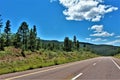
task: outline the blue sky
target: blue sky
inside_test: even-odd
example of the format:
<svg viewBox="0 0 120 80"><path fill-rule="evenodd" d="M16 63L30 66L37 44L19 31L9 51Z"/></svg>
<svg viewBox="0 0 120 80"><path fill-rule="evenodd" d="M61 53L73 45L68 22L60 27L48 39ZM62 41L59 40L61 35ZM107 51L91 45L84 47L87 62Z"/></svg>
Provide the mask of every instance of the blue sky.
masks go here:
<svg viewBox="0 0 120 80"><path fill-rule="evenodd" d="M38 26L37 27L38 36L42 39L51 40L56 40L63 41L66 36L70 37L71 40L75 34L76 35L78 40L82 42L88 42L98 44L99 44L120 45L120 0L0 0L0 13L2 16L3 22L5 27L5 22L8 20L12 21L11 22L11 26L12 32L14 32L15 33L22 22L25 21L28 23L30 28L34 25Z"/></svg>

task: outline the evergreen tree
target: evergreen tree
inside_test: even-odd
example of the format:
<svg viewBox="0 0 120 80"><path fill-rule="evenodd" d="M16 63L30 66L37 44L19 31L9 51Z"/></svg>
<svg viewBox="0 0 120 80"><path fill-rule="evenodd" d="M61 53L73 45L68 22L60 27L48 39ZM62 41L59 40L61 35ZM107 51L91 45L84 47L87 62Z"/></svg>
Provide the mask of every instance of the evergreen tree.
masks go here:
<svg viewBox="0 0 120 80"><path fill-rule="evenodd" d="M33 29L30 30L30 34L29 41L30 39L29 44L30 50L32 51L36 50L37 46L37 42L36 38L37 40L36 36L37 38L36 26L34 24Z"/></svg>
<svg viewBox="0 0 120 80"><path fill-rule="evenodd" d="M3 25L2 20L2 19L0 17L0 39L1 37L1 29ZM0 16L1 17L1 14Z"/></svg>
<svg viewBox="0 0 120 80"><path fill-rule="evenodd" d="M6 25L4 31L6 35L6 40L5 45L8 46L10 45L10 31L11 29L10 28L11 24L10 26L10 22L11 21L7 20Z"/></svg>
<svg viewBox="0 0 120 80"><path fill-rule="evenodd" d="M35 24L33 27L33 37L34 41L33 48L36 49L37 47L37 30Z"/></svg>
<svg viewBox="0 0 120 80"><path fill-rule="evenodd" d="M71 51L72 46L72 42L73 41L69 40L69 37L65 37L64 42L64 50L67 51Z"/></svg>
<svg viewBox="0 0 120 80"><path fill-rule="evenodd" d="M30 40L29 44L30 50L33 51L35 50L35 43L36 45L35 40L33 30L33 29L30 30L30 33L29 42Z"/></svg>
<svg viewBox="0 0 120 80"><path fill-rule="evenodd" d="M4 48L3 43L3 39L1 33L1 29L3 25L2 20L0 17L0 50L3 50L3 46ZM1 14L0 16L1 18Z"/></svg>
<svg viewBox="0 0 120 80"><path fill-rule="evenodd" d="M40 38L37 39L37 44L36 48L38 51L41 47L40 41L41 42Z"/></svg>
<svg viewBox="0 0 120 80"><path fill-rule="evenodd" d="M75 35L73 38L73 48L76 49L77 47L77 39Z"/></svg>
<svg viewBox="0 0 120 80"><path fill-rule="evenodd" d="M17 32L15 35L15 36L13 43L14 47L15 45L15 48L21 48L22 44L21 39L21 35Z"/></svg>
<svg viewBox="0 0 120 80"><path fill-rule="evenodd" d="M4 50L4 37L5 36L1 35L0 42L0 50Z"/></svg>
<svg viewBox="0 0 120 80"><path fill-rule="evenodd" d="M78 39L76 45L77 46L77 50L79 50L80 46Z"/></svg>
<svg viewBox="0 0 120 80"><path fill-rule="evenodd" d="M33 30L35 38L37 37L37 30L35 24L33 27Z"/></svg>
<svg viewBox="0 0 120 80"><path fill-rule="evenodd" d="M27 50L28 48L28 41L29 33L28 24L26 22L22 22L21 27L20 25L19 29L17 33L17 36L20 37L21 40L20 40L22 43L22 48L23 50Z"/></svg>

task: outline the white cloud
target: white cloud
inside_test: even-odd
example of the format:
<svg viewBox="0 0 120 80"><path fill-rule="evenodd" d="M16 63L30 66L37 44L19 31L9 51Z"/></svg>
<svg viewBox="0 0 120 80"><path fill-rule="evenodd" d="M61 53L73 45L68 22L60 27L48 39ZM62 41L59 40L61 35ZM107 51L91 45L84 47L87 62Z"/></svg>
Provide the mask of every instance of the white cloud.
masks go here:
<svg viewBox="0 0 120 80"><path fill-rule="evenodd" d="M96 22L96 21L100 21L102 17L105 17L103 16L107 13L109 13L113 11L118 10L118 8L116 7L114 7L110 5L105 5L103 4L103 0L59 0L60 4L61 4L66 8L63 12L63 13L66 17L67 20L75 20L79 21L86 20Z"/></svg>
<svg viewBox="0 0 120 80"><path fill-rule="evenodd" d="M90 34L90 36L99 37L107 37L114 36L114 33L110 33L106 31L103 30L103 25L95 25L90 28L88 29L90 30L94 30L94 33L92 34Z"/></svg>
<svg viewBox="0 0 120 80"><path fill-rule="evenodd" d="M107 41L107 39L97 38L92 40L94 42L104 41Z"/></svg>
<svg viewBox="0 0 120 80"><path fill-rule="evenodd" d="M102 32L103 30L103 25L95 25L90 28L88 29L95 30L94 32Z"/></svg>
<svg viewBox="0 0 120 80"><path fill-rule="evenodd" d="M112 45L116 45L120 44L120 39L112 41L111 41L105 44Z"/></svg>
<svg viewBox="0 0 120 80"><path fill-rule="evenodd" d="M84 38L88 41L91 41L91 38Z"/></svg>
<svg viewBox="0 0 120 80"><path fill-rule="evenodd" d="M86 38L87 41L97 42L102 41L107 41L107 39L98 38L94 39L90 38Z"/></svg>
<svg viewBox="0 0 120 80"><path fill-rule="evenodd" d="M114 33L109 33L105 31L103 32L92 34L89 36L100 37L109 37L114 35Z"/></svg>
<svg viewBox="0 0 120 80"><path fill-rule="evenodd" d="M120 38L120 36L116 36L115 38Z"/></svg>
<svg viewBox="0 0 120 80"><path fill-rule="evenodd" d="M56 0L50 0L50 3L58 1Z"/></svg>

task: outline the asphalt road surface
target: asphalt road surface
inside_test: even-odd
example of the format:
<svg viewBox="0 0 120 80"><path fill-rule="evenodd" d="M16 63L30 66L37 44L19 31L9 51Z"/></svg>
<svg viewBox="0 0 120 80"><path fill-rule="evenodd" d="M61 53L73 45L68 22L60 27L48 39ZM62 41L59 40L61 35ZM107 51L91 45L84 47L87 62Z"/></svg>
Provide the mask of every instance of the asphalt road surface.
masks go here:
<svg viewBox="0 0 120 80"><path fill-rule="evenodd" d="M37 69L25 71L21 72L13 73L2 75L0 76L0 80L120 80L120 70L119 63L120 65L120 60L115 58L109 57L97 57L99 58L94 58L86 60L70 63L54 66L48 67Z"/></svg>

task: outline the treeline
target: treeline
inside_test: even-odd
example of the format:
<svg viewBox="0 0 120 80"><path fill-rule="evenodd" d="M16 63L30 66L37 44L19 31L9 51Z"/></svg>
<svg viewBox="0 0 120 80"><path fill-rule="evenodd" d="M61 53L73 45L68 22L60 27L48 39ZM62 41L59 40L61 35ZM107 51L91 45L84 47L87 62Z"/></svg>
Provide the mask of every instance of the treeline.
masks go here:
<svg viewBox="0 0 120 80"><path fill-rule="evenodd" d="M31 50L33 52L42 48L42 49L55 50L62 50L66 51L79 50L80 44L79 46L79 42L76 37L75 35L73 38L73 40L70 40L69 37L65 37L64 42L64 44L49 43L45 44L47 43L42 43L41 39L38 37L37 36L37 30L36 25L33 25L33 28L29 29L29 26L27 22L22 22L18 29L16 33L12 33L11 30L11 25L12 27L10 20L7 20L5 25L3 25L2 20L1 18L0 21L0 50L4 50L4 47L13 46L16 48L20 48L22 50L22 54L24 51ZM4 29L3 33L1 33L1 29L3 28Z"/></svg>

